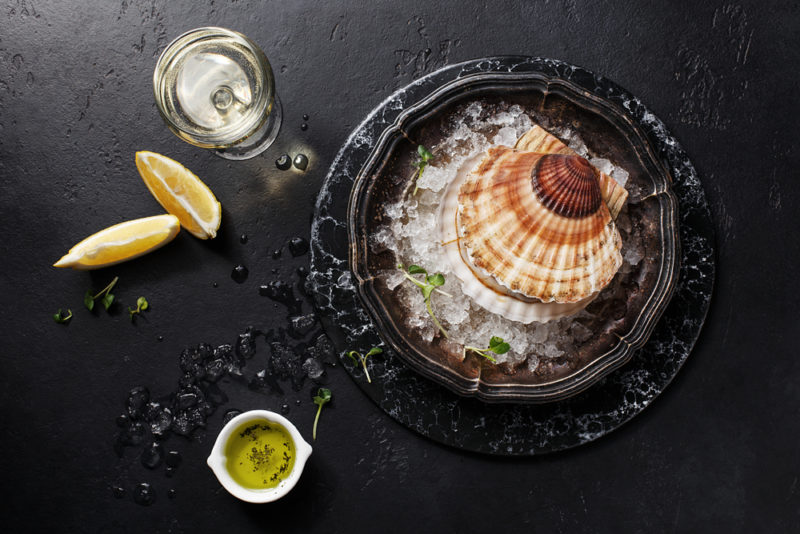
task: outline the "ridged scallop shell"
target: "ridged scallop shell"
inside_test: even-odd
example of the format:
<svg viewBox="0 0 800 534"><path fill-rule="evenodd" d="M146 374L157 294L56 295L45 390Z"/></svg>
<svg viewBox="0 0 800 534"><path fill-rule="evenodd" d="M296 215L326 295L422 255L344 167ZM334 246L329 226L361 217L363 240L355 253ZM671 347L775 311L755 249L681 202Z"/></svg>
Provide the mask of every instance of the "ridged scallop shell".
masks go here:
<svg viewBox="0 0 800 534"><path fill-rule="evenodd" d="M597 296L596 292L574 303L545 302L513 291L497 282L490 274L470 264L470 259L458 232L459 190L486 156L482 154L464 161L454 179L447 187L443 195L438 218L439 238L444 247L445 254L456 276L461 280L463 292L473 299L476 304L508 319L528 324L535 321L543 322L571 315L581 310ZM517 141L514 148L521 151L573 155L577 155L563 143L540 127L536 125ZM603 200L609 208L611 214L614 219L627 198L627 191L608 175L601 174L599 182Z"/></svg>
<svg viewBox="0 0 800 534"><path fill-rule="evenodd" d="M622 263L620 235L615 226L608 207L602 197L598 171L580 156L519 151L505 147L491 148L486 156L461 187L459 193L458 233L469 263L493 278L497 283L513 292L545 302L574 303L588 298L608 284Z"/></svg>

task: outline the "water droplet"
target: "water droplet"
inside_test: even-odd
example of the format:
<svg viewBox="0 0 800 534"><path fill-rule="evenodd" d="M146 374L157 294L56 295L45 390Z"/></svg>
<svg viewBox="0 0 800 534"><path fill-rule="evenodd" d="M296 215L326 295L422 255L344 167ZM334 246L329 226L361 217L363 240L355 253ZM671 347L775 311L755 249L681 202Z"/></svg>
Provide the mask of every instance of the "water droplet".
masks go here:
<svg viewBox="0 0 800 534"><path fill-rule="evenodd" d="M277 268L273 268L270 270L271 274L277 275L279 273L279 269Z"/></svg>
<svg viewBox="0 0 800 534"><path fill-rule="evenodd" d="M116 420L117 427L124 428L129 424L130 420L130 418L125 414L121 414Z"/></svg>
<svg viewBox="0 0 800 534"><path fill-rule="evenodd" d="M296 271L299 276L303 278L304 278L308 275L308 271L306 267L304 266L299 266Z"/></svg>
<svg viewBox="0 0 800 534"><path fill-rule="evenodd" d="M291 166L292 162L290 156L287 154L283 154L277 158L275 162L276 167L280 170L288 170Z"/></svg>
<svg viewBox="0 0 800 534"><path fill-rule="evenodd" d="M216 288L218 287L218 283L216 282L212 282L212 287Z"/></svg>
<svg viewBox="0 0 800 534"><path fill-rule="evenodd" d="M293 257L297 257L303 255L307 253L309 249L309 244L307 240L301 237L293 237L289 242L288 246L289 250Z"/></svg>
<svg viewBox="0 0 800 534"><path fill-rule="evenodd" d="M145 447L141 454L141 462L143 466L149 469L155 469L163 462L164 453L162 445L154 441Z"/></svg>
<svg viewBox="0 0 800 534"><path fill-rule="evenodd" d="M182 460L182 456L177 450L172 450L166 453L165 460L165 464L169 467L175 468L179 466Z"/></svg>
<svg viewBox="0 0 800 534"><path fill-rule="evenodd" d="M165 338L161 335L158 335L157 337L157 341L162 342L164 339Z"/></svg>
<svg viewBox="0 0 800 534"><path fill-rule="evenodd" d="M112 486L111 488L113 496L118 499L120 499L124 497L126 493L125 489L123 487L119 486Z"/></svg>
<svg viewBox="0 0 800 534"><path fill-rule="evenodd" d="M281 407L281 412L283 415L287 415L290 411L290 408L288 404L283 404Z"/></svg>
<svg viewBox="0 0 800 534"><path fill-rule="evenodd" d="M240 243L242 244L246 244L248 241L248 237L246 234L242 234L240 237Z"/></svg>
<svg viewBox="0 0 800 534"><path fill-rule="evenodd" d="M140 483L134 488L133 495L134 502L143 506L148 506L154 503L156 499L156 495L155 492L149 483Z"/></svg>
<svg viewBox="0 0 800 534"><path fill-rule="evenodd" d="M306 170L309 163L308 157L303 154L299 154L294 157L293 164L298 170Z"/></svg>
<svg viewBox="0 0 800 534"><path fill-rule="evenodd" d="M236 282L241 284L247 279L249 272L245 266L240 264L240 265L235 266L231 273L231 278Z"/></svg>
<svg viewBox="0 0 800 534"><path fill-rule="evenodd" d="M308 125L306 123L302 123L300 127L302 131L306 131L308 129Z"/></svg>
<svg viewBox="0 0 800 534"><path fill-rule="evenodd" d="M309 116L308 114L304 114L303 113L302 118L304 121L308 121L309 120Z"/></svg>
<svg viewBox="0 0 800 534"><path fill-rule="evenodd" d="M226 424L235 417L241 414L242 413L240 410L232 409L226 412L223 417L223 424Z"/></svg>
<svg viewBox="0 0 800 534"><path fill-rule="evenodd" d="M281 257L282 253L280 249L279 249L272 251L272 258L274 259L278 259Z"/></svg>
<svg viewBox="0 0 800 534"><path fill-rule="evenodd" d="M169 499L175 499L175 498L177 494L175 489L170 489L167 494Z"/></svg>
<svg viewBox="0 0 800 534"><path fill-rule="evenodd" d="M165 470L165 476L168 478L172 478L174 475L176 471L177 470L173 467L167 467Z"/></svg>
<svg viewBox="0 0 800 534"><path fill-rule="evenodd" d="M301 405L301 400L299 399L298 398L295 402L296 405L299 406Z"/></svg>

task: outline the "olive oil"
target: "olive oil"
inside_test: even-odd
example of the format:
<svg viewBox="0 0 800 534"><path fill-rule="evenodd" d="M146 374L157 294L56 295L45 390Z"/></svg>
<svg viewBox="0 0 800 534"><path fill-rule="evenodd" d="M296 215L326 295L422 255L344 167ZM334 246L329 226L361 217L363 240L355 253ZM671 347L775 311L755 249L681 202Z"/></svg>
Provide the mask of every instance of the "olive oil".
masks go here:
<svg viewBox="0 0 800 534"><path fill-rule="evenodd" d="M295 444L286 429L280 424L265 420L247 422L237 427L228 440L225 448L226 468L233 480L243 487L251 489L267 489L276 487L291 474L295 461Z"/></svg>

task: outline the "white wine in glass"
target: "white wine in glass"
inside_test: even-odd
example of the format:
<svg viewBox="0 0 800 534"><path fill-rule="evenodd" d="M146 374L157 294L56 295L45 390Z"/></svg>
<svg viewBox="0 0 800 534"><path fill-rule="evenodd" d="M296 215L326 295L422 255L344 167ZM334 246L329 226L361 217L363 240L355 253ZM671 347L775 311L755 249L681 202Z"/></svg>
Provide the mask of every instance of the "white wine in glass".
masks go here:
<svg viewBox="0 0 800 534"><path fill-rule="evenodd" d="M246 159L256 156L270 146L277 136L281 122L281 108L275 92L274 77L269 62L261 49L249 39L238 32L216 27L205 27L189 31L171 42L158 59L154 74L154 91L158 109L169 128L179 137L196 146L216 149L216 154L229 159Z"/></svg>

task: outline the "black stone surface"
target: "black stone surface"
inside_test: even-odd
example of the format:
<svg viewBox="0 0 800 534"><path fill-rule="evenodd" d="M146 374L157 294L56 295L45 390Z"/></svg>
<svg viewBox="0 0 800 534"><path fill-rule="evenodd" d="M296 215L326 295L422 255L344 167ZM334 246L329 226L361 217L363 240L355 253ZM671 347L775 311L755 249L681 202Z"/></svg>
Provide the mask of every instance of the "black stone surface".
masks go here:
<svg viewBox="0 0 800 534"><path fill-rule="evenodd" d="M795 2L576 2L572 1L312 2L145 0L62 2L39 0L0 1L0 207L3 311L0 326L0 452L4 532L654 532L795 532L800 524L800 413L800 366L795 345L800 326L796 278L800 156L794 134L800 118L796 97L800 50L800 14ZM309 256L292 257L286 245L292 237L309 237L314 201L338 151L368 113L399 88L444 66L501 53L553 57L601 73L639 97L681 142L702 180L716 230L717 269L714 296L700 337L676 379L644 413L604 438L574 449L532 458L499 458L442 446L396 423L368 399L341 366L326 365L323 381L335 396L322 415L314 453L298 486L283 500L263 507L239 503L223 490L203 462L228 410L290 407L288 416L308 438L315 411L310 396L316 384L307 378L296 392L288 380L278 382L284 394L247 386L274 357L262 335L239 377L219 379L218 407L190 440L172 433L161 444L184 458L177 468L149 470L140 462L145 443L115 452L117 421L132 387L147 386L156 402L178 389L180 351L198 343L233 344L250 324L265 333L290 326L287 307L257 293L260 286L279 279L291 284L304 316L312 312L310 300L298 290ZM238 29L260 44L273 64L285 122L277 143L256 160L232 163L179 141L163 124L153 104L151 83L156 57L172 37L208 23ZM132 156L139 149L155 150L182 162L208 182L224 207L218 239L203 243L186 234L148 257L93 273L59 271L49 266L76 241L109 224L162 212L137 177ZM102 287L117 274L119 308L91 313L80 305L85 290ZM282 153L309 155L307 172L277 171L274 162ZM152 309L133 325L123 307L146 295ZM147 507L133 502L140 483L148 483L156 499ZM76 315L66 327L51 321L57 308L71 308ZM234 265L245 264L251 274L241 286L229 278ZM317 339L318 327L301 340L287 339L293 347ZM311 116L304 132L302 114Z"/></svg>
<svg viewBox="0 0 800 534"><path fill-rule="evenodd" d="M714 275L713 223L700 180L686 153L667 131L665 125L636 98L612 82L582 68L551 59L505 56L472 60L443 68L402 88L378 106L350 136L332 166L321 189L312 230L312 268L307 281L328 331L337 343L341 361L363 389L388 415L423 435L457 448L497 455L530 455L558 451L584 444L610 433L642 411L672 380L689 355L704 322L713 291ZM679 280L673 298L647 344L624 366L581 394L567 400L540 405L500 404L489 405L473 398L463 398L416 373L389 348L383 355L370 359L373 381L368 384L359 365L354 365L345 355L346 351L385 345L358 295L349 266L349 245L346 238L349 191L384 130L393 124L402 111L453 80L489 72L514 74L537 73L552 78L572 81L591 94L626 110L626 117L642 129L662 164L668 169L679 204L681 252Z"/></svg>

